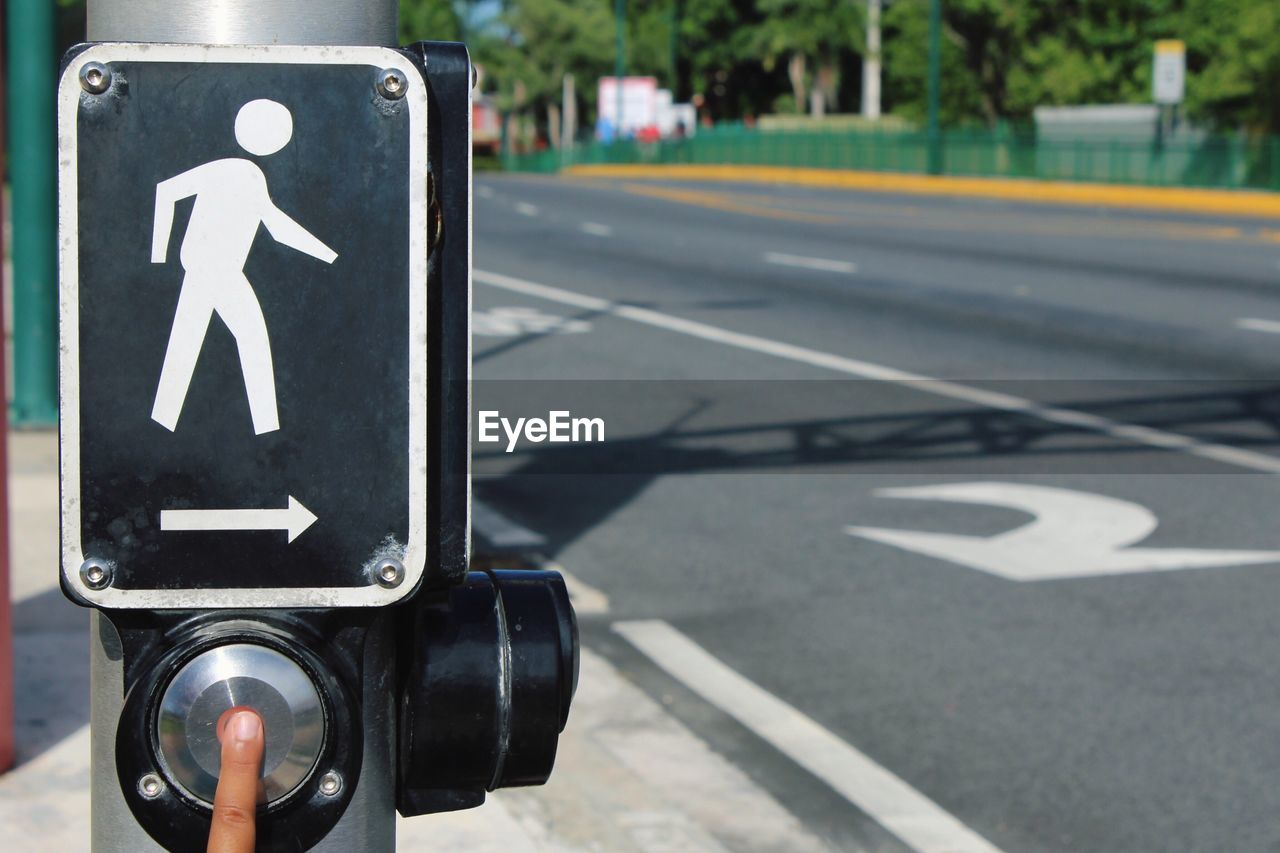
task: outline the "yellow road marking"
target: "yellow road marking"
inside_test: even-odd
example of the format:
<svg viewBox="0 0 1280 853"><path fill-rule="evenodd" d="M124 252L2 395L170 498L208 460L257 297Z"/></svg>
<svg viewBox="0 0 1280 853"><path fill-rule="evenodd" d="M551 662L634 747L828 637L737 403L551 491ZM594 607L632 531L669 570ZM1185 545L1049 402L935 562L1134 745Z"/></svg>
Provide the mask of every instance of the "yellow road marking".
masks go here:
<svg viewBox="0 0 1280 853"><path fill-rule="evenodd" d="M749 215L778 219L820 224L838 224L846 221L839 217L793 211L747 203L735 199L732 194L719 193L635 184L624 184L622 188L628 193L659 198L704 207Z"/></svg>
<svg viewBox="0 0 1280 853"><path fill-rule="evenodd" d="M976 233L1032 233L1053 236L1089 236L1113 238L1150 237L1160 239L1190 239L1214 241L1280 242L1280 230L1246 234L1240 227L1154 222L1076 222L1045 224L1032 224L1011 218L1004 221L925 221L914 218L901 226L908 229ZM862 219L815 214L769 206L769 197L629 183L608 186L633 194L748 215L821 224L859 224ZM908 209L908 215L915 217L914 209ZM590 185L585 181L575 181L583 185ZM886 224L880 218L876 224Z"/></svg>

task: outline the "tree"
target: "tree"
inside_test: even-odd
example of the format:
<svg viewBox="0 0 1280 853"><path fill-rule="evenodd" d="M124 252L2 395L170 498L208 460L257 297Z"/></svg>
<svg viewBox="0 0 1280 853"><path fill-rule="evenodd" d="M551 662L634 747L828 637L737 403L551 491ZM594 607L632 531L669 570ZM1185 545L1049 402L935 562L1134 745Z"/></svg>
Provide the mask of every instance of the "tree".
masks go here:
<svg viewBox="0 0 1280 853"><path fill-rule="evenodd" d="M764 19L756 0L698 0L684 4L684 13L679 22L680 53L688 69L690 93L705 98L706 108L715 119L729 119L768 111L781 88L786 85L780 75L765 69L754 46L756 29Z"/></svg>
<svg viewBox="0 0 1280 853"><path fill-rule="evenodd" d="M672 27L675 22L676 0L627 0L626 5L627 18L626 67L629 74L649 75L657 77L661 85L674 91L678 88L671 62Z"/></svg>
<svg viewBox="0 0 1280 853"><path fill-rule="evenodd" d="M1280 133L1280 40L1280 5L1274 0L1063 0L1051 3L1034 0L944 0L941 106L942 119L950 124L978 119L990 125L999 120L1029 117L1036 106L1099 103L1150 103L1154 41L1166 38L1183 38L1188 48L1187 111L1193 118L1223 128L1244 127ZM888 98L898 113L920 120L924 111L928 0L895 0L884 13Z"/></svg>
<svg viewBox="0 0 1280 853"><path fill-rule="evenodd" d="M461 16L456 4L445 0L399 0L399 26L401 42L405 44L423 40L450 41L459 40L462 35Z"/></svg>
<svg viewBox="0 0 1280 853"><path fill-rule="evenodd" d="M1191 116L1214 122L1223 128L1243 128L1280 135L1280 20L1280 6L1273 0L1188 0L1178 28L1187 43L1188 61L1187 108Z"/></svg>
<svg viewBox="0 0 1280 853"><path fill-rule="evenodd" d="M804 112L808 79L807 69L816 65L815 91L822 94L825 103L834 108L838 101L841 55L848 52L859 53L864 39L861 7L852 0L756 0L763 19L755 29L752 45L766 70L771 70L778 61L784 58L797 112Z"/></svg>
<svg viewBox="0 0 1280 853"><path fill-rule="evenodd" d="M558 122L561 87L564 75L571 72L579 81L593 81L610 72L614 57L614 20L610 0L514 0L498 21L504 35L488 42L480 53L497 89L500 109L519 113L529 109L545 114L548 136L554 136ZM580 86L579 95L589 106L594 104L596 94L592 86Z"/></svg>
<svg viewBox="0 0 1280 853"><path fill-rule="evenodd" d="M927 95L926 86L928 63L928 0L897 0L887 5L882 18L884 66L884 98L887 106L894 112L916 122L924 122ZM953 124L972 119L984 112L978 77L970 67L966 55L969 42L955 33L948 18L944 17L944 32L941 44L940 113L943 124Z"/></svg>
<svg viewBox="0 0 1280 853"><path fill-rule="evenodd" d="M1150 103L1154 41L1174 32L1176 0L1077 0L1078 7L1068 17L1059 6L1037 6L1024 31L1017 33L1016 54L1009 68L1002 107L1005 115L1029 116L1037 105L1063 105L1097 103Z"/></svg>
<svg viewBox="0 0 1280 853"><path fill-rule="evenodd" d="M990 125L1001 119L1029 117L1035 106L1092 103L1132 103L1149 101L1152 44L1168 27L1175 0L1070 0L1048 4L1035 0L945 0L941 110L945 122L979 119ZM918 116L923 110L923 75L927 46L926 22L928 0L898 0L886 14L891 85L909 115Z"/></svg>

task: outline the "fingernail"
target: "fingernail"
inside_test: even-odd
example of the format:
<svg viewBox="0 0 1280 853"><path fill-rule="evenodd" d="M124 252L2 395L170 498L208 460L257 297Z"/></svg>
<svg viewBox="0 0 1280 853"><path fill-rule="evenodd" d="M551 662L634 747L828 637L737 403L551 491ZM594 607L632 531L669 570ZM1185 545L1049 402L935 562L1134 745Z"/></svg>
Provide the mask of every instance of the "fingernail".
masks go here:
<svg viewBox="0 0 1280 853"><path fill-rule="evenodd" d="M235 714L231 722L232 735L235 740L242 742L252 741L260 736L261 728L261 723L259 718L256 714L248 712L240 712Z"/></svg>

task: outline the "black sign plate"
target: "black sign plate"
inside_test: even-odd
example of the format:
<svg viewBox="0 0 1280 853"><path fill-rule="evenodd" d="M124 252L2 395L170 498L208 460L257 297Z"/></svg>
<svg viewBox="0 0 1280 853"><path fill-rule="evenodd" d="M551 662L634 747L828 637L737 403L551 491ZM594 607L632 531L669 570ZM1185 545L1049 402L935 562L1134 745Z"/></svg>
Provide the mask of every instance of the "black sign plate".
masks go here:
<svg viewBox="0 0 1280 853"><path fill-rule="evenodd" d="M426 560L426 205L426 86L409 57L385 48L238 47L102 44L72 58L59 87L61 297L62 563L66 588L98 606L125 608L371 606L393 603L416 587Z"/></svg>

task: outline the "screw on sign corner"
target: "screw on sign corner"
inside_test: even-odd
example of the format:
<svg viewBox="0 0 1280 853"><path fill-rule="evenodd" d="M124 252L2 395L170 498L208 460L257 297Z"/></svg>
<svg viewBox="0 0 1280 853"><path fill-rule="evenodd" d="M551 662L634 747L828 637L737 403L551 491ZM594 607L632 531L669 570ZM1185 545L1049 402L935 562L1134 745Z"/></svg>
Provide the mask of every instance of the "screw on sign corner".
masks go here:
<svg viewBox="0 0 1280 853"><path fill-rule="evenodd" d="M394 588L399 586L405 578L405 570L403 565L399 560L388 558L379 562L374 569L374 576L377 583L384 588Z"/></svg>
<svg viewBox="0 0 1280 853"><path fill-rule="evenodd" d="M404 96L408 88L408 79L406 74L398 69L391 68L382 70L378 76L376 86L379 93L384 97L390 100L398 100Z"/></svg>
<svg viewBox="0 0 1280 853"><path fill-rule="evenodd" d="M96 591L104 589L111 585L113 578L113 572L110 564L95 558L91 558L84 561L80 568L80 577L85 586Z"/></svg>
<svg viewBox="0 0 1280 853"><path fill-rule="evenodd" d="M108 90L111 84L112 76L108 68L100 62L89 62L82 67L79 74L80 84L85 91L91 94L103 94Z"/></svg>

